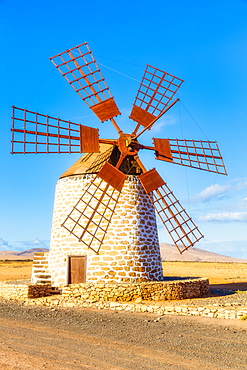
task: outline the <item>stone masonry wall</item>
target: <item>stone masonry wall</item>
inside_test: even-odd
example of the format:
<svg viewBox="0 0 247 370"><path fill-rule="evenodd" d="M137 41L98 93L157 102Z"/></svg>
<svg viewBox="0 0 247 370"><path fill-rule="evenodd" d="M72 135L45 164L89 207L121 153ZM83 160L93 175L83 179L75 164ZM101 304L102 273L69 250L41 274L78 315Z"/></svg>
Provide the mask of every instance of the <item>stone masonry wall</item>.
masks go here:
<svg viewBox="0 0 247 370"><path fill-rule="evenodd" d="M98 291L100 284L91 289L91 292L95 291L90 300L89 290L84 297L80 285L72 285L69 290L65 286L63 294L57 295L62 291L48 285L37 285L17 284L0 282L0 297L1 299L22 301L24 305L42 305L52 307L76 307L130 311L133 312L142 312L153 313L159 315L183 315L200 316L224 319L245 319L247 316L247 306L238 307L225 304L228 307L221 307L222 305L195 305L187 304L185 299L180 305L177 300L173 305L171 301L163 305L155 299L156 295L153 296L154 303L142 299L146 296L136 297L135 301L112 301L111 292L108 288L108 284L104 285L100 290L101 292L105 291L106 296L108 300L100 299ZM184 291L189 299L195 297L195 292L207 293L208 279L199 279L190 284L190 281L176 282L172 282L173 288L170 290L174 292L174 298L178 293L181 298L181 292ZM184 286L189 283L186 289L180 287L181 282ZM160 284L160 282L150 282L151 286L154 284ZM130 284L122 284L127 287ZM115 290L115 298L117 296ZM143 283L138 284L143 286ZM168 282L163 283L168 284Z"/></svg>
<svg viewBox="0 0 247 370"><path fill-rule="evenodd" d="M203 279L177 281L173 281L132 283L112 284L72 284L63 288L62 291L62 295L70 299L80 299L92 301L106 301L123 302L136 300L138 298L145 300L159 301L170 300L177 300L193 298L207 296L209 293L209 283L208 279Z"/></svg>
<svg viewBox="0 0 247 370"><path fill-rule="evenodd" d="M87 264L86 281L91 283L106 282L110 283L129 282L133 282L161 280L163 276L155 213L154 209L148 197L145 193L137 178L133 176L128 177L122 190L117 203L112 202L111 208L116 207L110 223L103 243L98 254L79 241L64 228L61 225L82 194L84 189L92 180L95 175L78 175L60 179L57 183L53 219L50 251L49 254L49 273L51 277L52 284L57 285L63 285L68 283L68 256L75 255L82 255L87 256ZM85 195L84 200L89 201L90 197ZM97 243L93 242L92 247L97 248ZM108 192L112 192L112 187ZM85 236L85 241L87 241L87 236Z"/></svg>
<svg viewBox="0 0 247 370"><path fill-rule="evenodd" d="M32 267L32 277L31 279L32 283L37 284L47 284L51 283L51 276L49 273L49 268L48 264L49 252L36 252L34 255Z"/></svg>
<svg viewBox="0 0 247 370"><path fill-rule="evenodd" d="M50 296L56 294L60 294L60 292L56 287L52 287L52 286L48 284L42 285L43 284L37 285L24 284L18 283L0 282L0 297L10 300L24 300L27 298L36 298Z"/></svg>
<svg viewBox="0 0 247 370"><path fill-rule="evenodd" d="M49 284L41 285L1 282L0 283L0 297L7 299L15 299L36 298L54 295L55 294L61 294L64 299L68 301L74 301L81 300L81 302L87 301L94 302L100 301L105 302L109 301L116 302L123 302L134 301L137 299L153 301L178 300L207 296L209 293L209 280L201 278L203 279L194 279L178 281L149 282L133 283L120 283L116 284L102 283L94 284L90 283L80 284L71 284L60 289L53 287Z"/></svg>
<svg viewBox="0 0 247 370"><path fill-rule="evenodd" d="M53 295L59 293L58 291L48 285L44 286L40 285L32 286L31 288L27 285L13 284L2 282L0 282L0 298L10 300L15 300L23 302L26 305L42 305L55 308L58 307L76 307L117 310L118 311L123 310L133 312L140 312L153 313L159 315L184 315L199 316L226 319L245 319L247 316L247 306L240 307L232 306L223 307L214 305L196 305L186 304L186 301L181 302L179 305L177 300L173 305L171 301L170 303L163 305L157 301L152 304L151 302L145 301L138 297L135 301L128 302L100 300L96 300L97 288L95 290L95 299L93 300L83 298L82 294L75 285L71 286L71 290L69 291L65 289L63 295ZM198 289L197 281L193 281L193 286L190 284L191 295L193 296L192 288L194 287L198 293ZM205 289L207 286L207 279L203 279L204 283L199 282L199 286L205 285ZM176 291L176 286L179 286L181 282L177 281L173 288L174 294ZM32 298L31 289L34 294L35 292L36 299ZM106 287L105 293L109 295L109 292ZM46 296L49 290L49 296ZM181 289L179 289L180 293L181 295Z"/></svg>

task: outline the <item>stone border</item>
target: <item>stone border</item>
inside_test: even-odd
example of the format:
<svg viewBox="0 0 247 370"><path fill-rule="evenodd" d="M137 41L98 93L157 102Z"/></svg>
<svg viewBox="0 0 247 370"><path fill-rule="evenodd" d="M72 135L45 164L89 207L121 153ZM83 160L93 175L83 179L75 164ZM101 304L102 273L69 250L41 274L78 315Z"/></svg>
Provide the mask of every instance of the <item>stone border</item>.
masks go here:
<svg viewBox="0 0 247 370"><path fill-rule="evenodd" d="M137 283L101 283L96 284L88 283L72 284L62 287L61 290L63 296L68 299L77 299L95 301L103 301L124 302L133 301L138 298L142 300L158 301L173 300L189 299L206 296L209 294L209 280L204 278L199 279L192 279L168 281L153 281ZM0 297L17 299L20 298L35 298L47 296L54 294L58 294L59 290L49 284L22 284L3 282L0 285Z"/></svg>
<svg viewBox="0 0 247 370"><path fill-rule="evenodd" d="M108 309L122 311L122 310L132 312L153 313L159 315L181 315L200 316L213 318L230 319L240 319L242 317L247 315L247 307L235 308L225 308L212 305L202 306L190 306L186 304L180 305L160 305L157 301L157 305L144 301L140 296L134 300L136 302L125 302L107 301L101 300L95 296L94 299L90 299L83 297L79 291L80 286L85 284L81 284L65 287L64 286L65 292L67 288L67 294L55 295L59 293L59 290L49 285L30 285L28 284L0 282L0 297L4 299L21 301L25 305L40 305L58 308L75 307L99 309ZM175 284L188 282L189 281L171 282ZM40 298L29 298L35 296ZM164 282L161 284L166 284L169 282ZM202 280L207 281L207 279L201 279ZM137 284L138 285L144 284L146 283Z"/></svg>
<svg viewBox="0 0 247 370"><path fill-rule="evenodd" d="M1 297L5 299L22 300L28 298L34 298L45 297L50 296L56 294L60 294L60 291L55 287L50 286L52 285L37 285L25 284L21 284L21 282L10 283L6 282L0 282L0 297Z"/></svg>
<svg viewBox="0 0 247 370"><path fill-rule="evenodd" d="M134 301L137 299L153 301L179 300L184 299L190 299L200 297L208 296L209 292L209 280L204 278L198 279L191 279L168 281L154 281L135 283L103 283L94 284L90 283L78 284L72 284L62 288L62 295L70 299L76 299L80 298L84 300L97 301L104 301L123 302Z"/></svg>
<svg viewBox="0 0 247 370"><path fill-rule="evenodd" d="M164 306L151 304L146 302L136 303L127 302L129 303L109 302L93 302L88 300L84 301L81 299L69 299L62 296L56 296L52 297L48 297L33 299L24 299L23 302L26 305L40 305L56 308L69 308L73 307L97 309L107 309L121 311L125 311L137 313L152 313L160 316L167 315L183 315L207 317L211 318L230 319L240 319L242 317L247 315L247 307L237 308L228 308L216 307L212 305L202 306L176 305Z"/></svg>

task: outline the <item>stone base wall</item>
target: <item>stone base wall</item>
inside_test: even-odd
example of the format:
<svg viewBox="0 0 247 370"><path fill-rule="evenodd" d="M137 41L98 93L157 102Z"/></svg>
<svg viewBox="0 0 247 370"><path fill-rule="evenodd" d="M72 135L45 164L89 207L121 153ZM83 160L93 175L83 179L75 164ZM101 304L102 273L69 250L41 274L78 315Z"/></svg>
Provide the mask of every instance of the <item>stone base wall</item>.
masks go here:
<svg viewBox="0 0 247 370"><path fill-rule="evenodd" d="M18 284L4 282L1 282L0 285L0 297L1 297L8 300L24 300L28 298L34 298L45 297L50 296L56 294L60 294L60 292L56 287L52 287L51 285L40 285Z"/></svg>
<svg viewBox="0 0 247 370"><path fill-rule="evenodd" d="M53 295L56 293L61 293L58 290L46 285L45 290L43 285L32 286L33 295L37 288L40 294L37 298L30 297L30 285L11 284L2 282L4 283L0 283L0 298L11 300L16 300L21 301L26 305L41 305L55 308L58 307L75 307L101 309L107 309L121 311L123 310L131 312L152 313L159 315L182 315L199 316L224 319L241 319L247 317L247 307L219 307L214 306L216 305L198 306L187 305L185 300L182 304L177 302L175 304L169 303L162 306L158 302L151 304L147 301L142 300L140 297L136 298L134 302L127 302L101 301L87 299L83 297L78 289L75 285L70 286L70 291L68 291L68 287L64 287L64 295ZM204 279L205 286L201 282L198 286L202 287L202 284L207 289L206 279ZM42 296L47 294L50 296Z"/></svg>
<svg viewBox="0 0 247 370"><path fill-rule="evenodd" d="M16 300L28 298L29 294L28 293L29 289L28 288L28 284L13 284L2 282L0 282L0 297L1 297L8 300Z"/></svg>
<svg viewBox="0 0 247 370"><path fill-rule="evenodd" d="M177 300L193 298L207 296L209 293L209 283L208 279L200 279L196 280L191 280L160 282L127 283L117 284L73 284L63 288L62 291L62 295L71 299L80 299L92 301L108 301L121 302L132 301L137 299L158 301L171 300Z"/></svg>
<svg viewBox="0 0 247 370"><path fill-rule="evenodd" d="M37 285L0 283L0 297L7 299L16 299L35 298L49 296L62 293L62 296L70 301L76 300L96 302L97 301L106 301L121 302L134 301L139 298L142 300L162 301L167 300L177 300L201 297L209 295L209 283L208 279L199 279L197 280L187 280L179 281L157 282L136 283L106 284L72 284L64 287L60 290L48 284L46 285Z"/></svg>
<svg viewBox="0 0 247 370"><path fill-rule="evenodd" d="M167 315L182 315L206 317L210 318L229 319L244 319L247 315L247 306L241 307L217 307L213 305L201 306L194 306L188 305L185 300L182 305L176 302L175 304L170 303L169 305L151 304L147 301L143 301L139 303L134 302L98 302L84 301L81 299L71 299L61 296L59 297L55 296L53 297L46 297L42 298L25 300L25 305L42 305L50 307L54 309L61 307L65 308L74 307L97 309L103 309L141 313L152 313L160 316ZM158 316L157 320L159 320Z"/></svg>

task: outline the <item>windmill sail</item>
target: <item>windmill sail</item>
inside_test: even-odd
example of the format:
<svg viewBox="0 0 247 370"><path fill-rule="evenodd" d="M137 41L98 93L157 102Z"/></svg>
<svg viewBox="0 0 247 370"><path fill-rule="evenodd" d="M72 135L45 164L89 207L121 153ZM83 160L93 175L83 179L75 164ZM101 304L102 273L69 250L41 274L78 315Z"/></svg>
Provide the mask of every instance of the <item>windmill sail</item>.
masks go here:
<svg viewBox="0 0 247 370"><path fill-rule="evenodd" d="M88 174L98 173L89 183L85 188L83 193L76 204L69 213L62 225L66 229L80 241L97 253L102 245L113 215L125 180L127 176L109 163L112 152L112 147L107 150L96 157L86 172Z"/></svg>
<svg viewBox="0 0 247 370"><path fill-rule="evenodd" d="M12 154L23 153L23 154L34 153L71 153L94 152L99 152L99 140L98 129L92 128L68 121L20 108L14 107L13 105L12 124Z"/></svg>
<svg viewBox="0 0 247 370"><path fill-rule="evenodd" d="M96 176L92 182L87 186L76 204L66 218L62 225L66 229L81 242L96 253L98 253L103 242L119 199L120 193L103 180Z"/></svg>
<svg viewBox="0 0 247 370"><path fill-rule="evenodd" d="M227 175L224 163L216 141L198 141L194 140L174 139L159 139L153 138L156 157L156 159L170 162L176 164L207 171Z"/></svg>
<svg viewBox="0 0 247 370"><path fill-rule="evenodd" d="M173 193L162 179L155 169L154 169L147 172L139 177L142 184L150 199L153 204L156 211L178 249L180 253L186 250L200 240L203 236L196 225L194 223Z"/></svg>
<svg viewBox="0 0 247 370"><path fill-rule="evenodd" d="M140 125L146 127L169 106L172 101L173 97L183 82L183 80L154 67L147 65L146 69L138 90L130 116L130 118L138 123L137 127ZM138 128L133 131L136 132Z"/></svg>
<svg viewBox="0 0 247 370"><path fill-rule="evenodd" d="M102 74L86 42L82 44L50 58L50 59L55 66L72 87L92 110L102 122L121 114L113 98Z"/></svg>
<svg viewBox="0 0 247 370"><path fill-rule="evenodd" d="M180 253L195 245L203 236L186 211L181 205L178 199L174 195L167 185L166 183L165 185L158 189L153 192L153 204L162 222L166 228L172 239L174 243L177 247Z"/></svg>

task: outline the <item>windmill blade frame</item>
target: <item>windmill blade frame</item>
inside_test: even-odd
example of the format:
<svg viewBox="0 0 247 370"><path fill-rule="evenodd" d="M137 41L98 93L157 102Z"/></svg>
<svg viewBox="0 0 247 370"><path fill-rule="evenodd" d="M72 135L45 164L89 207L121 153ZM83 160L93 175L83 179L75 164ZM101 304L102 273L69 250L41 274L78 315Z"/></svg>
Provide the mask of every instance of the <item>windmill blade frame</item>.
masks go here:
<svg viewBox="0 0 247 370"><path fill-rule="evenodd" d="M62 75L83 100L102 122L110 119L111 121L115 117L121 114L110 91L91 51L86 42L49 58Z"/></svg>
<svg viewBox="0 0 247 370"><path fill-rule="evenodd" d="M96 176L94 178L84 190L83 194L67 216L61 226L65 228L68 232L78 239L79 242L81 242L98 254L101 246L103 242L119 199L120 193L103 180Z"/></svg>
<svg viewBox="0 0 247 370"><path fill-rule="evenodd" d="M108 162L110 155L109 151L100 155L99 155L88 170L88 174L96 165L98 168L98 172L85 189L83 193L64 221L61 226L65 228L81 242L82 242L89 248L98 253L103 242L119 199L122 188L127 177L127 176L117 169L122 163L123 158L121 155L115 167ZM100 162L100 158L103 158L104 163ZM96 243L98 244L97 248L93 247ZM104 156L108 153L108 158Z"/></svg>
<svg viewBox="0 0 247 370"><path fill-rule="evenodd" d="M186 211L161 177L155 169L153 169L139 176L139 178L149 198L162 222L166 228L178 250L181 254L190 247L200 240L203 236Z"/></svg>
<svg viewBox="0 0 247 370"><path fill-rule="evenodd" d="M24 154L35 153L81 153L80 144L80 124L64 120L47 115L42 114L13 106L12 109L12 129L11 127L12 135L12 154L16 154L20 153Z"/></svg>
<svg viewBox="0 0 247 370"><path fill-rule="evenodd" d="M12 106L12 141L12 149L11 154L21 154L64 153L100 153L99 146L99 130L91 127L86 126L66 120L42 114L25 109ZM101 142L105 142L105 140L101 140Z"/></svg>
<svg viewBox="0 0 247 370"><path fill-rule="evenodd" d="M184 81L179 78L157 68L147 65L135 99L131 113L129 117L138 123L134 131L136 134L141 124L145 127L149 126L152 121L153 121L171 104L173 97Z"/></svg>
<svg viewBox="0 0 247 370"><path fill-rule="evenodd" d="M220 174L227 175L226 169L219 149L217 141L202 141L196 140L174 139L161 139L153 138L155 154L156 154L156 159L197 169L203 170Z"/></svg>
<svg viewBox="0 0 247 370"><path fill-rule="evenodd" d="M173 193L166 184L158 189L152 192L153 199L150 195L150 198L162 222L166 228L178 250L181 254L186 250L191 247L201 239L204 237L203 235Z"/></svg>

